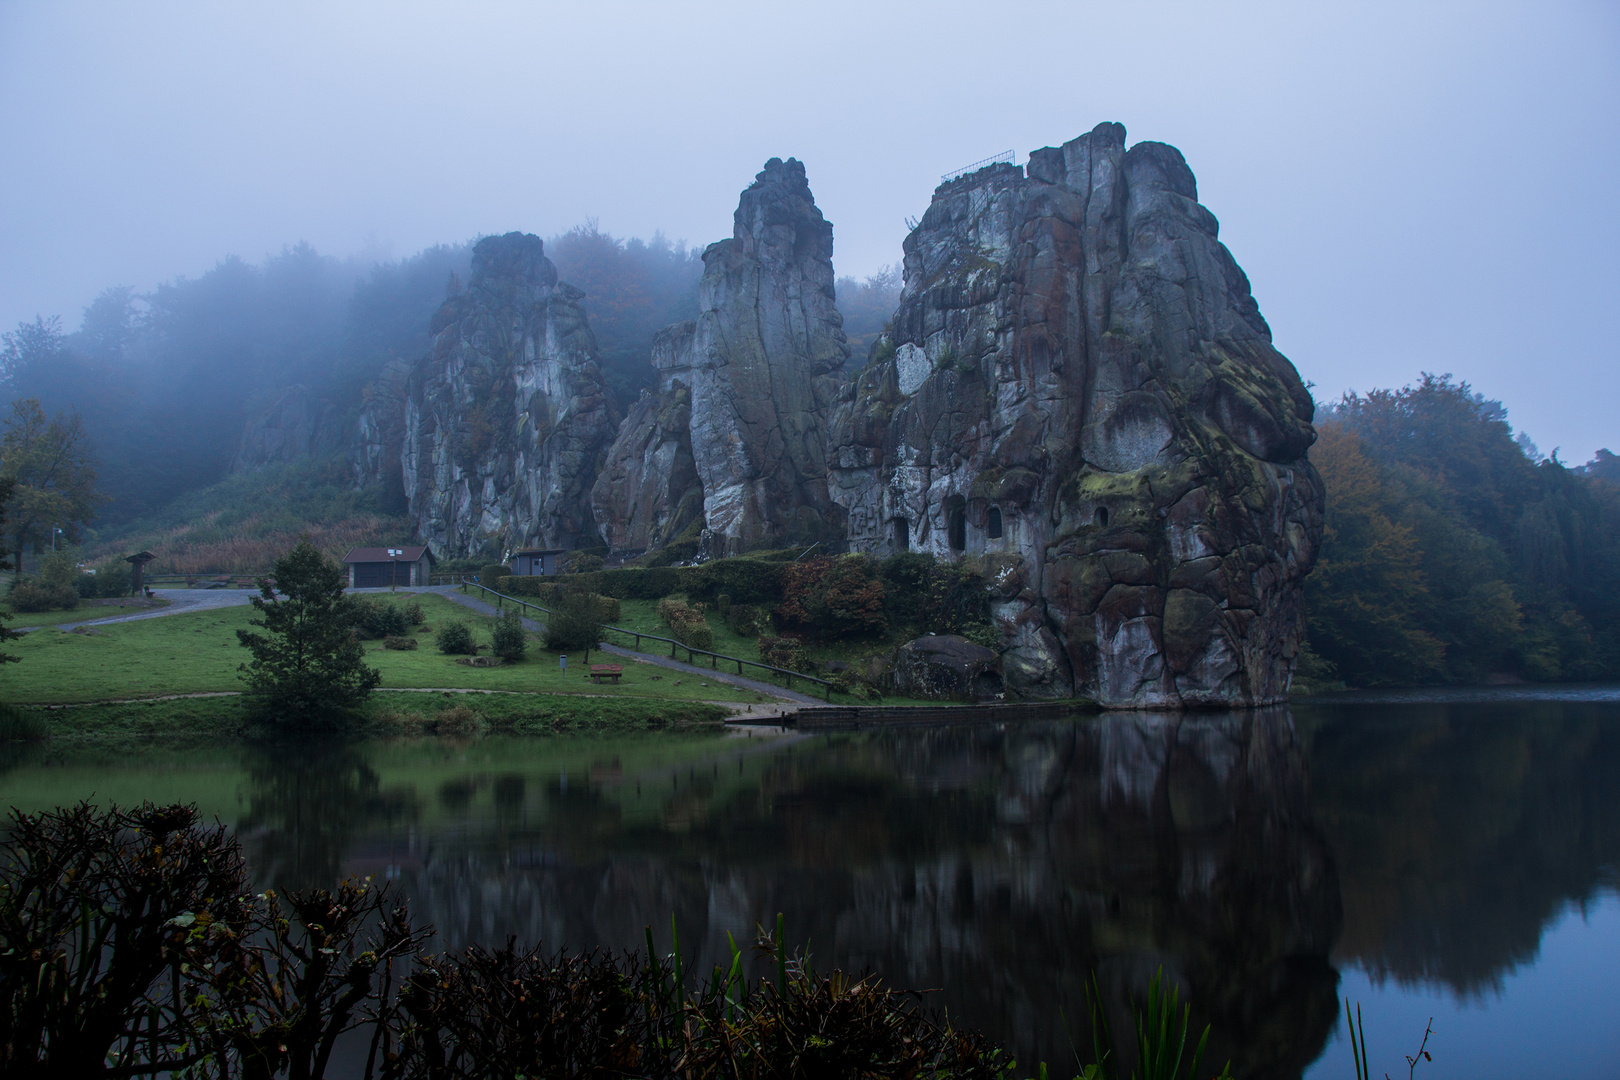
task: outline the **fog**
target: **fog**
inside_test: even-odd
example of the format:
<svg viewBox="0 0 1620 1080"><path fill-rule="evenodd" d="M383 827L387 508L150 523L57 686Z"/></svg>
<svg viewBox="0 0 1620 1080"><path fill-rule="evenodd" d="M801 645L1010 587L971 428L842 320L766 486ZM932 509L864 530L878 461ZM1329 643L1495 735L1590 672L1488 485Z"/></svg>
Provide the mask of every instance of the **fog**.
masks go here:
<svg viewBox="0 0 1620 1080"><path fill-rule="evenodd" d="M1449 371L1507 405L1511 422L1570 463L1616 443L1620 364L1610 319L1619 285L1620 203L1613 196L1620 146L1620 8L1608 3L1486 4L1084 5L1080 4L518 5L134 5L5 3L0 18L0 327L58 314L69 331L103 288L126 284L143 293L177 276L197 277L231 254L254 263L300 242L360 266L515 228L551 237L593 218L615 236L665 236L700 246L728 234L737 196L768 156L798 156L835 233L837 272L860 277L898 260L907 218L921 215L942 173L999 152L1060 143L1107 119L1182 149L1282 348L1322 399Z"/></svg>

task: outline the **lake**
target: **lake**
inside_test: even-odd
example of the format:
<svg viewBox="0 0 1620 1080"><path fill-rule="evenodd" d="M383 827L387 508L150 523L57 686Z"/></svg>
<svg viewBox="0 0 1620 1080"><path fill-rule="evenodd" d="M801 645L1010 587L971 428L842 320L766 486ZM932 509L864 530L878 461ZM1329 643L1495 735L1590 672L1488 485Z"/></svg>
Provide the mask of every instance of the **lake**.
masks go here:
<svg viewBox="0 0 1620 1080"><path fill-rule="evenodd" d="M639 946L649 923L664 950L674 915L689 969L706 969L784 912L790 941L805 942L818 966L874 970L1016 1049L1021 1061L1072 1062L1072 1040L1090 1045L1085 988L1094 973L1117 1030L1156 970L1177 978L1192 1000L1196 1025L1212 1024L1211 1054L1253 1077L1351 1077L1342 999L1361 1003L1375 1075L1400 1073L1434 1017L1422 1076L1620 1076L1620 898L1620 687L1350 694L1272 710L1222 714L1143 714L800 735L759 731L617 739L427 741L104 756L12 748L1 761L0 800L29 810L75 801L188 800L237 829L261 886L299 886L367 873L393 881L439 932L437 947L541 939L551 944Z"/></svg>

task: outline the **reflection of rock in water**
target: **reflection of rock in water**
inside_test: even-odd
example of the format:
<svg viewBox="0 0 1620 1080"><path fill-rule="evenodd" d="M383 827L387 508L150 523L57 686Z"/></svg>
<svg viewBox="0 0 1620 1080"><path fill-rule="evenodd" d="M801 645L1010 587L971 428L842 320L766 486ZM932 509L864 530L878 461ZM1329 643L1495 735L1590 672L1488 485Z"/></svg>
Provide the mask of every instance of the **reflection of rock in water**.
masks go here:
<svg viewBox="0 0 1620 1080"><path fill-rule="evenodd" d="M1189 990L1197 1023L1212 1022L1215 1061L1231 1056L1245 1076L1296 1076L1319 1052L1335 1017L1336 975L1325 959L1341 922L1334 866L1309 818L1305 774L1290 720L1280 711L1209 717L1135 715L1083 723L861 735L800 745L797 754L776 758L759 789L682 812L682 831L622 826L616 804L581 785L547 792L545 827L432 837L410 884L419 912L440 927L440 946L517 937L554 943L638 945L649 922L664 946L671 912L679 919L689 964L697 971L728 958L726 932L742 936L783 910L793 939L807 940L820 965L877 969L898 986L945 988L930 1000L1015 1046L1022 1060L1069 1061L1069 1030L1086 1046L1084 981L1095 968L1115 1019L1116 1045L1128 1044L1127 1009L1160 966ZM702 785L682 794L701 804Z"/></svg>

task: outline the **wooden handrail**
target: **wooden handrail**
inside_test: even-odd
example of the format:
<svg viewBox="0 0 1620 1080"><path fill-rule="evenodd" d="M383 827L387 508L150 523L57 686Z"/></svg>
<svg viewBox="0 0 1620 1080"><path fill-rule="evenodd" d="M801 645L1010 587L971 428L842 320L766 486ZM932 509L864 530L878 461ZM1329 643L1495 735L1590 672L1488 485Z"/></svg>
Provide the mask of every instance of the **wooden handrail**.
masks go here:
<svg viewBox="0 0 1620 1080"><path fill-rule="evenodd" d="M738 674L743 675L743 666L747 665L783 675L787 689L791 689L792 679L797 678L823 686L829 703L836 685L829 681L760 662L694 648L675 639L606 624L598 624L602 630L609 630L633 637L635 641L635 647L639 652L641 638L671 644L671 658L677 658L676 649L684 649L688 654L688 664L698 654L711 656L711 669L718 670L718 660L723 659L738 665ZM459 582L465 594L468 585L478 588L484 593L516 604L527 610L531 609L552 615L552 610L520 598L502 594L464 575Z"/></svg>

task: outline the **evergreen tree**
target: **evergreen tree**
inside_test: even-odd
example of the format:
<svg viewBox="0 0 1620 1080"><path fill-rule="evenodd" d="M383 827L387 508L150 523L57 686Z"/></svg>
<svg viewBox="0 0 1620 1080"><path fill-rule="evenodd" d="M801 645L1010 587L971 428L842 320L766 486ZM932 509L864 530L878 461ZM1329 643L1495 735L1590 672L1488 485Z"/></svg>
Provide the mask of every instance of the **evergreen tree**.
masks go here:
<svg viewBox="0 0 1620 1080"><path fill-rule="evenodd" d="M364 664L364 649L353 629L351 607L344 603L345 575L343 567L322 554L307 538L274 564L274 578L259 581L260 595L250 601L262 616L251 621L266 632L236 631L241 645L251 651L253 659L240 667L252 693L256 694L268 715L278 721L306 727L358 705L380 681L380 672Z"/></svg>

